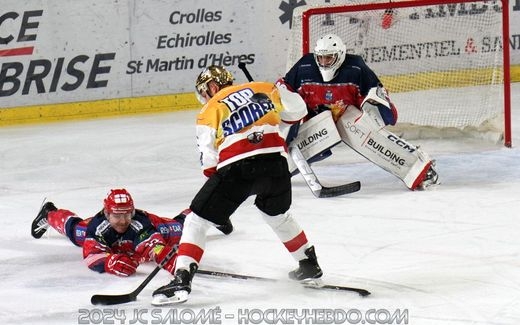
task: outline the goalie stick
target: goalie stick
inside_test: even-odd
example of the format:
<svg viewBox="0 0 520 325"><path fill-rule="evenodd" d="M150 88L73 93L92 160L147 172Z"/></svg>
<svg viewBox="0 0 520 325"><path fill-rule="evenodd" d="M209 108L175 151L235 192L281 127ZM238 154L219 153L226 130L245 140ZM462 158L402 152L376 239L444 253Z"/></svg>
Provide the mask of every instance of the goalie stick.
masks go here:
<svg viewBox="0 0 520 325"><path fill-rule="evenodd" d="M331 187L323 186L297 146L294 145L290 147L289 152L300 173L313 194L318 198L335 197L359 191L361 187L361 185L359 181ZM248 81L252 82L253 79L244 62L240 62L238 66L243 72Z"/></svg>
<svg viewBox="0 0 520 325"><path fill-rule="evenodd" d="M297 167L300 173L303 177L306 183L311 190L314 195L318 198L323 198L340 196L346 194L352 193L360 190L361 185L359 181L331 187L327 187L322 185L317 178L315 174L308 163L303 156L300 150L295 146L291 146L289 150L290 155Z"/></svg>
<svg viewBox="0 0 520 325"><path fill-rule="evenodd" d="M255 280L267 282L279 282L279 280L272 278L263 277L248 275L216 271L201 270L197 270L197 274L219 277L239 279L246 280ZM372 293L365 289L346 286L333 285L329 284L323 284L310 281L312 282L301 282L302 286L306 288L315 289L325 289L343 291L349 291L357 293L364 298Z"/></svg>
<svg viewBox="0 0 520 325"><path fill-rule="evenodd" d="M161 262L146 278L135 290L129 293L116 295L112 295L96 294L91 297L91 303L94 305L113 305L126 303L130 302L135 301L138 295L155 276L166 263L175 255L178 249L175 246L165 257Z"/></svg>

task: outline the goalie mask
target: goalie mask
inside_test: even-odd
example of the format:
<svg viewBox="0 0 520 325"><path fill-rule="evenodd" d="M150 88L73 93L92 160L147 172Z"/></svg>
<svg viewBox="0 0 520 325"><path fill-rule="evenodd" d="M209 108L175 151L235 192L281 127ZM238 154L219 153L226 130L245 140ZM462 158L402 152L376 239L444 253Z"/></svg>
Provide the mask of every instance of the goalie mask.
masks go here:
<svg viewBox="0 0 520 325"><path fill-rule="evenodd" d="M205 104L209 98L213 97L215 94L210 92L209 82L214 81L218 85L219 89L229 86L233 84L233 75L222 66L211 65L203 70L199 75L196 80L196 95L198 100L203 104Z"/></svg>
<svg viewBox="0 0 520 325"><path fill-rule="evenodd" d="M133 200L129 192L125 189L112 189L108 195L104 200L104 211L106 218L110 214L121 215L130 214L133 216L135 211L134 204Z"/></svg>
<svg viewBox="0 0 520 325"><path fill-rule="evenodd" d="M334 34L329 34L322 36L317 42L314 51L314 56L324 81L327 82L333 79L337 74L339 68L345 60L346 52L346 47L341 38Z"/></svg>

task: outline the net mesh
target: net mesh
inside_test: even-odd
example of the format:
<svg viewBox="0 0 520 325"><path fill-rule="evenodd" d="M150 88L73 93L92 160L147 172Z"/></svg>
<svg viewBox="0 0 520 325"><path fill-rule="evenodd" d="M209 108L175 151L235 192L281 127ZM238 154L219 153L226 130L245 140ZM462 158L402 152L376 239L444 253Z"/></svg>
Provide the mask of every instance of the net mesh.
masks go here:
<svg viewBox="0 0 520 325"><path fill-rule="evenodd" d="M424 137L463 136L468 135L498 141L502 140L504 113L502 35L502 5L500 1L464 2L453 2L436 5L424 5L417 0L413 7L374 10L365 8L353 11L346 6L330 6L324 13L308 15L309 35L303 35L303 12L311 8L307 7L295 11L287 66L288 70L303 54L303 39L308 39L311 53L318 37L330 33L335 33L343 39L349 53L359 54L379 77L387 89L399 112L398 126L391 129L411 138Z"/></svg>

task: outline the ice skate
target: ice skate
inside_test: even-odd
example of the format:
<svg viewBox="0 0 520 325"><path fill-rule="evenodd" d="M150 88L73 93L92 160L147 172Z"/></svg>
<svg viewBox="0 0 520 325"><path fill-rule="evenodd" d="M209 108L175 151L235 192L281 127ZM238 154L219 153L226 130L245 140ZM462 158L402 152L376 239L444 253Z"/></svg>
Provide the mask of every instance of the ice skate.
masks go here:
<svg viewBox="0 0 520 325"><path fill-rule="evenodd" d="M153 296L152 305L156 306L160 306L172 304L182 303L188 300L188 297L191 292L191 283L194 275L198 267L194 262L190 266L190 271L183 269L179 269L175 271L174 279L170 283L155 290L152 295Z"/></svg>
<svg viewBox="0 0 520 325"><path fill-rule="evenodd" d="M432 160L429 168L426 173L423 181L419 184L418 189L424 190L430 187L440 184L438 174L434 168L435 166L435 160Z"/></svg>
<svg viewBox="0 0 520 325"><path fill-rule="evenodd" d="M43 204L41 209L36 217L33 221L31 227L31 234L34 238L38 239L42 237L47 230L49 225L47 218L50 211L56 211L57 209L52 202L47 202Z"/></svg>
<svg viewBox="0 0 520 325"><path fill-rule="evenodd" d="M299 261L299 267L293 271L289 272L289 278L294 280L307 282L306 281L317 279L321 277L323 273L317 261L317 258L315 252L314 246L310 246L305 252L307 258Z"/></svg>

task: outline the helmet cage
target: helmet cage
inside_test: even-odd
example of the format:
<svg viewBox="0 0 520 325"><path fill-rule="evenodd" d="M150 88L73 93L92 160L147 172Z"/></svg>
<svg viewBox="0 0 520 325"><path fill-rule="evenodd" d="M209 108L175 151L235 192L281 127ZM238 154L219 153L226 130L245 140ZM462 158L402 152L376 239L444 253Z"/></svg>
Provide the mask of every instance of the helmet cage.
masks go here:
<svg viewBox="0 0 520 325"><path fill-rule="evenodd" d="M314 53L315 59L320 69L331 69L336 66L337 63L340 57L340 54L336 51L327 51L323 50L318 53Z"/></svg>
<svg viewBox="0 0 520 325"><path fill-rule="evenodd" d="M328 34L317 40L314 52L314 57L324 81L327 82L333 79L337 74L338 70L345 60L346 54L346 47L341 38L334 34Z"/></svg>

